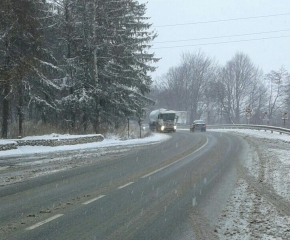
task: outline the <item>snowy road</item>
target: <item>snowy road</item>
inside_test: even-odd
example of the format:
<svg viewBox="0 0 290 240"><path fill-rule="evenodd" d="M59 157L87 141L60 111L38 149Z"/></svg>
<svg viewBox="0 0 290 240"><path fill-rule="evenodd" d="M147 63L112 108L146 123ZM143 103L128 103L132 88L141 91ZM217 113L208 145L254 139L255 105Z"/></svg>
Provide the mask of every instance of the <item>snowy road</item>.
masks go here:
<svg viewBox="0 0 290 240"><path fill-rule="evenodd" d="M52 147L46 146L23 146L12 150L0 151L0 187L3 186L26 181L29 179L39 176L61 171L72 168L95 163L106 160L115 156L120 156L129 151L137 147L142 147L168 140L170 136L162 134L153 134L149 137L140 139L131 139L123 141L116 138L106 139L104 141L100 142L72 145ZM39 137L33 137L36 138L45 139L46 135Z"/></svg>
<svg viewBox="0 0 290 240"><path fill-rule="evenodd" d="M92 161L74 168L29 179L21 183L7 185L0 188L1 213L0 218L0 238L7 239L219 239L251 239L272 234L270 239L275 239L275 234L282 239L289 236L284 228L289 226L288 192L271 185L274 181L268 173L269 165L261 172L259 150L251 143L256 141L254 137L236 136L231 134L211 132L194 134L186 131L181 131L174 134L169 134L172 138L158 144L130 148L129 151L100 155L92 155L92 150L83 150L78 154L74 153L76 160L84 156ZM269 230L274 217L279 220L279 226ZM261 221L268 213L267 224L263 225ZM266 208L260 209L263 202ZM51 155L51 160L55 159L55 155ZM66 158L72 157L67 153ZM256 232L260 228L264 231Z"/></svg>

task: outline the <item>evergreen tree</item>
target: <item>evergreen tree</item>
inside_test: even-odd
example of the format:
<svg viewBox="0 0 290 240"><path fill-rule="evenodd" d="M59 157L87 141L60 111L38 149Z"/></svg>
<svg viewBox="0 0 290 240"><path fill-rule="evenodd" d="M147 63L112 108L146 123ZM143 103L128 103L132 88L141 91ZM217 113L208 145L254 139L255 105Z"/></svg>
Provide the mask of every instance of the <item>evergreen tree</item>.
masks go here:
<svg viewBox="0 0 290 240"><path fill-rule="evenodd" d="M48 1L40 0L4 0L0 8L3 17L0 21L0 40L1 96L3 117L2 118L2 137L7 137L8 113L17 112L19 127L19 135L22 135L22 124L25 114L28 114L31 120L60 125L65 129L75 131L81 127L86 130L89 123L93 126L95 132L99 132L101 125L117 125L129 116L142 116L144 106L151 100L143 96L149 91L152 80L148 73L155 70L150 63L158 61L149 51L151 41L156 37L155 33L150 31L149 19L144 16L146 9L145 5L133 0L84 0L80 1L66 0L52 0ZM12 103L10 110L8 105Z"/></svg>
<svg viewBox="0 0 290 240"><path fill-rule="evenodd" d="M5 45L5 55L6 61L3 68L6 68L6 77L5 81L11 82L9 87L13 92L14 96L17 100L17 110L19 130L19 137L23 132L22 124L24 119L24 104L25 96L28 96L29 102L41 107L43 113L47 107L51 108L54 101L52 94L58 88L47 76L52 76L59 70L54 64L55 60L48 50L43 47L43 34L44 28L43 24L47 17L45 9L46 5L44 1L40 1L23 0L19 1L15 0L6 0L2 6L7 16L6 22L0 27L12 26L6 30L5 36L1 40L1 46ZM3 117L2 137L6 137L7 133L6 118ZM2 114L6 116L6 112Z"/></svg>

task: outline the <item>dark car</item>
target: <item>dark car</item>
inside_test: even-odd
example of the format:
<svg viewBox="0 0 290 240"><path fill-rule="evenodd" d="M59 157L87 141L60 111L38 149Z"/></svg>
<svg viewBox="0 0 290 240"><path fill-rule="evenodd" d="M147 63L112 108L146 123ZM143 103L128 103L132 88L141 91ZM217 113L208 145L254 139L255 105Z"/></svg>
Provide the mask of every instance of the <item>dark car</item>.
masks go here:
<svg viewBox="0 0 290 240"><path fill-rule="evenodd" d="M206 132L206 125L204 121L202 120L197 120L193 122L190 126L190 131L192 132L197 131Z"/></svg>

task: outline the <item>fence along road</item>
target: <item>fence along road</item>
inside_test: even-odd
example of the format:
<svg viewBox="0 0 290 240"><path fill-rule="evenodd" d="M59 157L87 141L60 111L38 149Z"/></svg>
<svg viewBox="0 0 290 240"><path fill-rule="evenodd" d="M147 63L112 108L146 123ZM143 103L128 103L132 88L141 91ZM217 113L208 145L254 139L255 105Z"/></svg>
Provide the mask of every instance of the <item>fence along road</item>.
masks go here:
<svg viewBox="0 0 290 240"><path fill-rule="evenodd" d="M273 126L263 125L259 125L241 124L226 124L222 125L207 125L207 128L210 129L250 129L259 130L270 131L271 133L276 132L280 133L281 134L289 134L290 136L290 129L286 128L279 127Z"/></svg>

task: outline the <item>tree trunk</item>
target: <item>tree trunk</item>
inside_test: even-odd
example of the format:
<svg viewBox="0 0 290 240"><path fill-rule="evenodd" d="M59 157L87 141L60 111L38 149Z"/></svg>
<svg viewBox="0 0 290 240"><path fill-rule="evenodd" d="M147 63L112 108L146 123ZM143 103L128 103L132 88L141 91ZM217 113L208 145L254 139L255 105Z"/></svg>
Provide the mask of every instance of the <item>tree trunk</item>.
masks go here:
<svg viewBox="0 0 290 240"><path fill-rule="evenodd" d="M72 133L74 133L76 129L76 118L75 109L73 109L72 112L71 125L71 129Z"/></svg>
<svg viewBox="0 0 290 240"><path fill-rule="evenodd" d="M44 124L48 123L47 122L46 115L45 111L43 111L41 117L43 125Z"/></svg>
<svg viewBox="0 0 290 240"><path fill-rule="evenodd" d="M193 121L193 110L191 106L190 111L190 123L194 122Z"/></svg>
<svg viewBox="0 0 290 240"><path fill-rule="evenodd" d="M207 124L209 124L210 126L211 122L211 118L210 111L207 111Z"/></svg>
<svg viewBox="0 0 290 240"><path fill-rule="evenodd" d="M5 82L4 87L4 98L2 103L3 105L2 129L1 137L3 138L7 138L8 134L8 125L9 107L9 100L7 98L8 95L10 90L10 87L8 82Z"/></svg>
<svg viewBox="0 0 290 240"><path fill-rule="evenodd" d="M18 137L22 137L23 135L23 108L22 110L23 106L23 97L22 88L21 84L19 84L18 89L18 105L17 109L18 111Z"/></svg>
<svg viewBox="0 0 290 240"><path fill-rule="evenodd" d="M237 105L235 114L236 116L236 124L240 124L240 106L238 101L237 100Z"/></svg>
<svg viewBox="0 0 290 240"><path fill-rule="evenodd" d="M83 129L83 130L85 134L87 130L87 115L84 113L82 121Z"/></svg>
<svg viewBox="0 0 290 240"><path fill-rule="evenodd" d="M95 134L100 133L100 115L99 104L98 100L96 100L97 102L96 111L95 109L96 113L94 122L94 132L97 133Z"/></svg>
<svg viewBox="0 0 290 240"><path fill-rule="evenodd" d="M98 87L99 83L98 69L98 65L97 48L97 44L96 37L97 39L96 30L96 12L97 4L96 0L94 2L93 8L94 7L93 12L94 16L93 17L94 21L93 26L93 34L94 44L96 44L94 47L93 55L94 69L94 76L95 86ZM99 133L100 129L100 108L99 110L100 105L100 101L98 95L96 98L96 117L94 125L95 125L94 127L95 133Z"/></svg>

